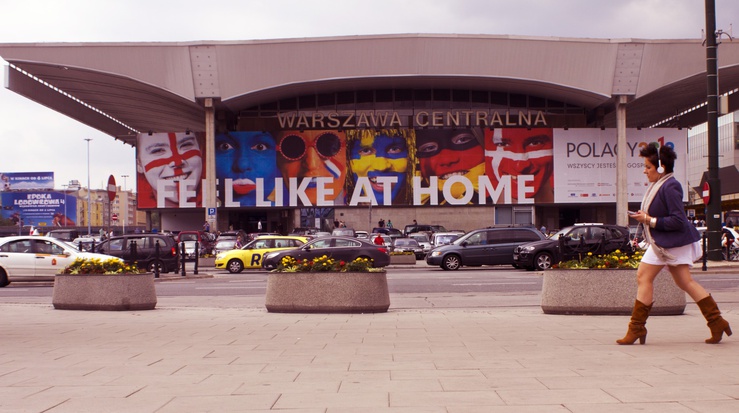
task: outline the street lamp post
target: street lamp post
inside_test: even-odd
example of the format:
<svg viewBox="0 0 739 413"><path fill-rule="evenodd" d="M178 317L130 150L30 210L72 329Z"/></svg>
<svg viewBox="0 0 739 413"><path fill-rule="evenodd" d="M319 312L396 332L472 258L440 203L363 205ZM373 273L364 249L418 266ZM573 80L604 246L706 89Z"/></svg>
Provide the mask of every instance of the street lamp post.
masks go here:
<svg viewBox="0 0 739 413"><path fill-rule="evenodd" d="M87 197L87 216L88 232L88 236L92 236L91 229L91 198L90 175L90 144L91 138L84 138L87 142L87 186L88 190Z"/></svg>
<svg viewBox="0 0 739 413"><path fill-rule="evenodd" d="M62 184L64 195L64 220L63 218L64 223L63 226L67 227L67 190L69 185L65 184Z"/></svg>
<svg viewBox="0 0 739 413"><path fill-rule="evenodd" d="M122 220L123 234L127 233L125 229L127 216L128 195L126 192L126 180L129 175L125 174L120 176L124 179L123 191L125 195L124 211L122 215Z"/></svg>

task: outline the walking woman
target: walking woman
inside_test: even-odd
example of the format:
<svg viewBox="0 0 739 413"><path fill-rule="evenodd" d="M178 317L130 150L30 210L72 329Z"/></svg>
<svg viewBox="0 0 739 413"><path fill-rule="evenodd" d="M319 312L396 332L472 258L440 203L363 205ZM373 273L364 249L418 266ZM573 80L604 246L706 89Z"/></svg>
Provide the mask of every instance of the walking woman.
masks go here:
<svg viewBox="0 0 739 413"><path fill-rule="evenodd" d="M677 286L688 293L697 304L706 319L712 336L704 342L711 344L720 343L724 332L731 337L732 332L728 322L723 319L716 303L709 293L693 279L690 272L693 262L701 256L700 235L693 225L688 221L682 203L683 195L682 186L673 176L674 165L677 156L672 148L665 146L659 147L655 144L650 144L640 150L640 155L644 160L644 174L648 177L649 185L643 198L640 210L635 213L630 213L630 217L640 222L649 246L642 259L637 271L637 295L627 333L616 343L630 345L638 339L642 345L646 342L647 331L645 325L653 303L654 279L666 264Z"/></svg>

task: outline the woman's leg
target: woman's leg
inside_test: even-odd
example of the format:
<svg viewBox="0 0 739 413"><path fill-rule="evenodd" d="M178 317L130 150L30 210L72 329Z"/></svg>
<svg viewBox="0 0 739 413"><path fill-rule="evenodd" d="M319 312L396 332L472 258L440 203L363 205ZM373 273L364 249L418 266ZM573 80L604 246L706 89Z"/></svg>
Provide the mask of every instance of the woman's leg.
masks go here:
<svg viewBox="0 0 739 413"><path fill-rule="evenodd" d="M617 340L617 344L628 345L633 344L637 339L640 340L640 344L645 344L647 332L645 325L652 307L653 295L653 286L654 280L662 268L662 265L654 265L641 262L637 271L637 281L638 285L637 296L626 335L621 339Z"/></svg>
<svg viewBox="0 0 739 413"><path fill-rule="evenodd" d="M664 266L660 265L649 264L641 262L637 270L637 295L636 299L647 305L651 305L653 301L654 280Z"/></svg>
<svg viewBox="0 0 739 413"><path fill-rule="evenodd" d="M689 267L686 263L681 265L673 266L667 266L677 286L687 293L696 303L710 294L697 282L692 278Z"/></svg>
<svg viewBox="0 0 739 413"><path fill-rule="evenodd" d="M674 280L679 287L691 296L691 297L697 304L707 321L707 324L712 334L711 338L704 340L710 344L716 344L720 342L724 333L731 337L732 333L729 323L723 319L716 303L710 295L699 283L692 279L688 265L671 266L669 268Z"/></svg>

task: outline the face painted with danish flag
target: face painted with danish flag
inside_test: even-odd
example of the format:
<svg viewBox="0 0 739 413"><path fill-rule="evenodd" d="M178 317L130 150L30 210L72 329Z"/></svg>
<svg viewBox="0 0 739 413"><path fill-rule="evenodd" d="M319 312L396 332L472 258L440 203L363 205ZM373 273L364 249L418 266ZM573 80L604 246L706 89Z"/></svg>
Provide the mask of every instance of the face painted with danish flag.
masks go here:
<svg viewBox="0 0 739 413"><path fill-rule="evenodd" d="M553 130L549 128L526 129L522 128L486 130L485 144L486 174L496 188L502 176L511 175L512 199L527 198L532 199L540 195L544 187L551 188L553 176ZM529 181L525 186L534 188L525 194L518 194L518 180L520 175L529 175L533 177L533 182Z"/></svg>
<svg viewBox="0 0 739 413"><path fill-rule="evenodd" d="M137 170L144 175L151 188L156 191L158 180L177 181L187 180L199 183L202 175L203 160L199 144L194 134L178 133L156 133L151 135L141 134L139 139L138 148ZM179 205L179 188L176 197L168 197L167 200Z"/></svg>

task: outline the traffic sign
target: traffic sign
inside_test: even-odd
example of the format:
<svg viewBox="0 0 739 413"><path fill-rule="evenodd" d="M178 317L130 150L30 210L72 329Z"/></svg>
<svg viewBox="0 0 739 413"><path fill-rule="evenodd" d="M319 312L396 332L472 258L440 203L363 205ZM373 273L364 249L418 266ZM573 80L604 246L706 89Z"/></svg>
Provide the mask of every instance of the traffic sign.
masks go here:
<svg viewBox="0 0 739 413"><path fill-rule="evenodd" d="M707 206L710 202L710 186L707 180L703 185L702 192L703 203Z"/></svg>
<svg viewBox="0 0 739 413"><path fill-rule="evenodd" d="M107 190L110 203L111 202L115 199L116 193L116 186L115 179L113 175L110 175L108 181Z"/></svg>
<svg viewBox="0 0 739 413"><path fill-rule="evenodd" d="M118 221L118 215L117 213L113 213L111 216L111 220L114 221Z"/></svg>

